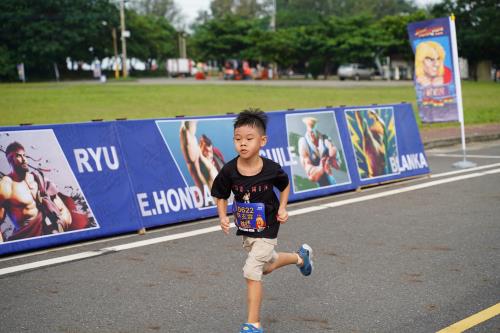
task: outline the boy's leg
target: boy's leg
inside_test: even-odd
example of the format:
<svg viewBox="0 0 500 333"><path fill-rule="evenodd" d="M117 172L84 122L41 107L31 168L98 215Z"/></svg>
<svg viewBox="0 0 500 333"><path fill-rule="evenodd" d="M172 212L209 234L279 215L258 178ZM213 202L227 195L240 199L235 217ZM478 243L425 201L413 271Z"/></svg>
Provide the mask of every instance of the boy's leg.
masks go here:
<svg viewBox="0 0 500 333"><path fill-rule="evenodd" d="M296 253L289 253L279 252L277 258L274 262L264 265L264 269L263 274L268 274L277 269L284 266L293 264L301 266L302 262L302 258Z"/></svg>
<svg viewBox="0 0 500 333"><path fill-rule="evenodd" d="M260 326L260 309L261 307L263 290L262 285L262 281L258 281L246 279L247 283L247 295L248 323L257 324Z"/></svg>
<svg viewBox="0 0 500 333"><path fill-rule="evenodd" d="M277 240L259 239L244 237L243 242L243 246L249 253L243 269L247 284L247 293L248 323L253 324L255 327L260 328L260 312L262 300L263 288L261 280L265 264L278 257L274 250Z"/></svg>

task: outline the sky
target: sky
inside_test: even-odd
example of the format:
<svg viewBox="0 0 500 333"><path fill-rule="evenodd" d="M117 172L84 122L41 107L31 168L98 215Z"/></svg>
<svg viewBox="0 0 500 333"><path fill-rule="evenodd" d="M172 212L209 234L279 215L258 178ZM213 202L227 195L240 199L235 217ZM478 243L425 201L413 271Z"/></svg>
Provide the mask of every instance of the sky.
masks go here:
<svg viewBox="0 0 500 333"><path fill-rule="evenodd" d="M198 10L209 10L210 0L176 0L176 2L181 9L188 23L192 23L197 16ZM439 2L439 0L413 0L419 5L424 5Z"/></svg>

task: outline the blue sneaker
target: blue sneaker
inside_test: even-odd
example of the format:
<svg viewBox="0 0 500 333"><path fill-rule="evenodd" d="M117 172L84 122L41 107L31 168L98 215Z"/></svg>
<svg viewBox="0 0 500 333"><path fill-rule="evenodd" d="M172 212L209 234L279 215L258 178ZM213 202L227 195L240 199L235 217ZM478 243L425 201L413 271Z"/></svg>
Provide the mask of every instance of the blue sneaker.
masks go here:
<svg viewBox="0 0 500 333"><path fill-rule="evenodd" d="M251 324L247 323L244 324L243 323L240 329L240 333L264 333L264 331L262 328L258 328Z"/></svg>
<svg viewBox="0 0 500 333"><path fill-rule="evenodd" d="M300 271L304 276L308 276L312 273L313 269L313 262L312 260L313 256L313 252L312 248L308 245L307 244L303 244L297 252L299 256L303 259L303 266L299 267Z"/></svg>

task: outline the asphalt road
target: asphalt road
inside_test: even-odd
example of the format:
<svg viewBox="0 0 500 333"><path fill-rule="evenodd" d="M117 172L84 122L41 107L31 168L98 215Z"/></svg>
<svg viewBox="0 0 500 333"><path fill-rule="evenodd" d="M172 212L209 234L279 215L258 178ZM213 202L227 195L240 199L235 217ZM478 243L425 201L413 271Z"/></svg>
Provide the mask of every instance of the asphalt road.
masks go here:
<svg viewBox="0 0 500 333"><path fill-rule="evenodd" d="M263 325L267 332L436 332L500 302L500 141L468 145L471 160L486 168L443 174L457 170L451 166L461 158L449 155L460 153L460 146L427 151L433 176L401 182L290 205L291 219L281 228L278 250L295 251L302 241L309 243L316 253L315 270L312 276L304 279L295 267L286 267L264 278L265 297L262 312ZM246 254L240 249L240 240L233 235L225 237L220 231L202 234L116 252L82 260L0 276L0 332L212 332L221 333L236 332L245 318L245 284L240 270ZM215 219L151 230L144 236L130 235L33 254L0 258L0 269L8 267L206 228L216 225ZM468 332L500 332L500 315L472 327Z"/></svg>

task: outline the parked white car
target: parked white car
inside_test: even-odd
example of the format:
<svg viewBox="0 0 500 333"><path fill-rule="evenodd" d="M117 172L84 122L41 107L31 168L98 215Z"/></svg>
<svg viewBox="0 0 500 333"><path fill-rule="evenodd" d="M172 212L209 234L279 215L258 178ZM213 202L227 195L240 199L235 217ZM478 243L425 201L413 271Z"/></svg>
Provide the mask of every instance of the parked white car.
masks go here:
<svg viewBox="0 0 500 333"><path fill-rule="evenodd" d="M343 80L347 78L358 80L363 78L367 79L371 79L371 78L374 73L374 69L365 66L361 64L353 63L351 64L347 64L341 65L338 69L337 74L340 80Z"/></svg>
<svg viewBox="0 0 500 333"><path fill-rule="evenodd" d="M193 76L196 72L196 65L194 61L190 59L182 58L167 59L166 66L167 71L169 76L173 77L184 76Z"/></svg>

